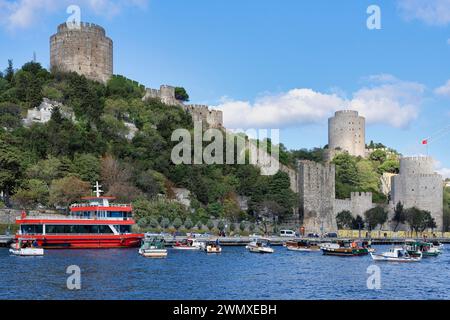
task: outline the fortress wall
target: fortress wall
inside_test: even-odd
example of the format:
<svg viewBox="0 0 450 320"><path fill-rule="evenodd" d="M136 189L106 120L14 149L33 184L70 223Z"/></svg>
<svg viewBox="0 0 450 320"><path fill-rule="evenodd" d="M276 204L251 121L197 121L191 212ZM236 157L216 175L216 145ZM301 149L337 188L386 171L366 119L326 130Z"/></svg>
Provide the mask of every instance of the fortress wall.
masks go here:
<svg viewBox="0 0 450 320"><path fill-rule="evenodd" d="M336 231L337 227L334 213L335 197L335 166L332 164L326 164L324 165L310 161L299 161L298 168L298 182L299 198L300 202L299 207L300 213L303 217L303 224L307 232L322 232L323 226L323 232Z"/></svg>
<svg viewBox="0 0 450 320"><path fill-rule="evenodd" d="M50 37L50 62L51 68L69 72L76 72L92 80L106 83L113 74L113 41L107 37L104 29L98 25L86 23L82 23L80 28L75 28L71 29L64 23L58 27L58 32Z"/></svg>
<svg viewBox="0 0 450 320"><path fill-rule="evenodd" d="M366 192L353 192L350 199L335 199L334 214L335 216L339 213L343 211L347 211L351 212L353 217L356 218L359 214L363 219L365 212L371 209L375 206L372 202L373 195L369 192L365 193Z"/></svg>

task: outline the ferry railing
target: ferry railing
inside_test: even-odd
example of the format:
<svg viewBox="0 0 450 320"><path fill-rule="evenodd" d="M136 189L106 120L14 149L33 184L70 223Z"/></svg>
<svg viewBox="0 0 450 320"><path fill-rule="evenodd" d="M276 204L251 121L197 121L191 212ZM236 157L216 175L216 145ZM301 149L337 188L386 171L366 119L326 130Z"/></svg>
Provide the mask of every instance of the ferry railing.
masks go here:
<svg viewBox="0 0 450 320"><path fill-rule="evenodd" d="M69 207L72 208L76 208L93 207L104 207L101 203L95 204L84 203L82 204L74 204ZM106 206L106 208L110 207L117 208L129 208L132 206L129 204L108 204L108 206Z"/></svg>
<svg viewBox="0 0 450 320"><path fill-rule="evenodd" d="M96 220L117 221L123 221L132 220L132 218L130 217L108 217L94 216L90 217L78 216L53 215L38 215L36 216L30 216L22 217L20 216L15 219L18 220Z"/></svg>

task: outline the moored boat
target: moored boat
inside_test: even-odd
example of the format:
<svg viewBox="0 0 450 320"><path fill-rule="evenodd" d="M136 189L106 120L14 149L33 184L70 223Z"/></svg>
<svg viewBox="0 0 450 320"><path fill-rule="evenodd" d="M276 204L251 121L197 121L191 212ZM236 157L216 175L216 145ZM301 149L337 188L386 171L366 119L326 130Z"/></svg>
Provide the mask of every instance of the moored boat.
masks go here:
<svg viewBox="0 0 450 320"><path fill-rule="evenodd" d="M414 256L416 257L422 254L423 258L431 257L435 257L439 256L442 252L440 251L438 247L436 247L431 243L415 240L407 240L405 243L405 248L411 256Z"/></svg>
<svg viewBox="0 0 450 320"><path fill-rule="evenodd" d="M214 241L210 241L206 242L204 249L205 252L210 253L220 253L222 252L222 248L218 240Z"/></svg>
<svg viewBox="0 0 450 320"><path fill-rule="evenodd" d="M422 257L422 253L417 256L411 256L408 252L408 251L401 247L393 247L395 248L391 248L388 252L386 252L379 254L370 253L371 256L374 261L398 262L416 262L421 261Z"/></svg>
<svg viewBox="0 0 450 320"><path fill-rule="evenodd" d="M251 241L246 247L250 252L255 253L274 253L274 249L270 246L270 241L269 239L261 238L255 238L257 239L252 239Z"/></svg>
<svg viewBox="0 0 450 320"><path fill-rule="evenodd" d="M320 245L316 242L311 241L307 240L300 240L298 241L287 241L285 244L286 249L292 251L309 252L320 252Z"/></svg>
<svg viewBox="0 0 450 320"><path fill-rule="evenodd" d="M85 203L70 205L70 213L67 215L28 216L25 212L15 221L19 226L19 230L16 235L16 239L35 239L39 247L49 249L88 249L111 248L121 248L138 247L144 235L133 233L131 228L135 223L132 217L132 206L127 204L114 204L110 203L116 198L101 196L100 186L97 182L95 191L96 195L91 197L81 198L87 202Z"/></svg>
<svg viewBox="0 0 450 320"><path fill-rule="evenodd" d="M184 239L181 241L177 241L172 247L173 249L178 250L201 250L204 246L201 242L195 239L191 238L186 238L188 239Z"/></svg>
<svg viewBox="0 0 450 320"><path fill-rule="evenodd" d="M369 253L368 249L363 247L356 241L342 240L333 243L328 243L321 245L321 249L324 255L345 256L361 256L368 255Z"/></svg>
<svg viewBox="0 0 450 320"><path fill-rule="evenodd" d="M19 238L17 242L12 244L11 243L11 248L9 250L10 253L14 255L21 256L43 256L44 254L44 249L38 247L38 242L34 239L21 239Z"/></svg>
<svg viewBox="0 0 450 320"><path fill-rule="evenodd" d="M145 257L154 258L163 258L167 257L168 253L166 248L165 250L165 241L163 237L159 236L160 237L157 236L153 237L146 237L142 242L142 244L139 250L139 254Z"/></svg>

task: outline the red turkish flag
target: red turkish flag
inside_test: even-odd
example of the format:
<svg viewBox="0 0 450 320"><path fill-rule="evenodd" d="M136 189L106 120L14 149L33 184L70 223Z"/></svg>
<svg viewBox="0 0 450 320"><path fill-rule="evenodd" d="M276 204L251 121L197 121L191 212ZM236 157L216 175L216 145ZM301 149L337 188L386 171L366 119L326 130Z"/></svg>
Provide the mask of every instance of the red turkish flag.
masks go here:
<svg viewBox="0 0 450 320"><path fill-rule="evenodd" d="M423 145L427 145L428 144L428 140L423 140L422 143Z"/></svg>

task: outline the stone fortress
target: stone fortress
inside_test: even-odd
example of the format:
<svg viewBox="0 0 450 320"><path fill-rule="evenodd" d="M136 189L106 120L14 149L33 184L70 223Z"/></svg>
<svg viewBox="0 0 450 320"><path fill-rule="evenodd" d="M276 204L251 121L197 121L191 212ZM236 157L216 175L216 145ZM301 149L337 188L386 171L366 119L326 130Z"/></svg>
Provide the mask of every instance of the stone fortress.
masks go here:
<svg viewBox="0 0 450 320"><path fill-rule="evenodd" d="M57 33L51 36L50 41L50 65L52 70L54 69L69 72L75 72L89 79L106 84L109 79L113 76L113 41L107 37L105 29L95 24L89 23L80 23L79 26L64 23L58 26ZM202 105L192 104L186 105L181 101L176 99L175 91L175 87L168 85L161 85L159 89L153 89L147 88L144 96L143 101L153 98L159 99L165 104L179 106L183 108L191 114L193 121L201 121L208 126L212 128L223 128L223 115L222 111L210 109L208 105ZM49 121L54 107L58 107L64 111L64 106L57 102L45 99L39 107L29 110L24 122L27 126L34 122L45 123ZM134 124L126 122L125 125L128 129L127 139L132 139L138 131ZM62 115L75 120L72 112L68 111Z"/></svg>
<svg viewBox="0 0 450 320"><path fill-rule="evenodd" d="M372 150L367 150L365 142L365 119L353 110L337 111L328 121L328 148L325 153L325 164L308 161L299 161L297 168L290 168L280 164L280 170L288 174L291 182L291 189L299 194L299 213L303 220L303 224L308 232L325 232L337 230L336 215L346 209L356 216L363 216L366 211L374 207L371 193L352 193L350 199L335 199L335 166L330 162L336 154L346 152L354 156L367 157ZM79 28L69 28L67 24L60 25L56 34L50 37L51 68L67 71L73 71L99 82L105 83L113 76L113 43L102 27L94 24L82 23ZM381 180L382 190L385 194L390 195L392 200L388 206L392 218L394 206L401 201L406 208L414 206L431 212L436 221L438 228L442 228L443 210L443 178L433 171L433 160L428 157L401 158L399 175L384 175ZM187 105L176 99L175 86L161 85L159 89L147 89L143 100L155 98L161 100L164 104L180 106L190 113L194 121L202 121L212 128L224 128L222 111L212 110L207 105ZM29 112L26 122L44 122L49 121L53 105L51 101L44 101L40 107ZM138 129L129 124L131 128L129 138L131 139ZM255 146L251 144L246 147L255 152ZM74 117L69 113L66 117Z"/></svg>
<svg viewBox="0 0 450 320"><path fill-rule="evenodd" d="M80 23L80 25L70 24L65 23L58 26L57 33L51 36L50 41L50 67L59 70L69 72L76 72L83 75L92 80L105 83L110 79L113 74L113 41L106 36L105 29L97 25L88 23Z"/></svg>
<svg viewBox="0 0 450 320"><path fill-rule="evenodd" d="M144 101L151 98L155 98L159 99L164 103L168 105L175 105L183 107L187 111L192 115L193 121L201 121L207 125L212 128L223 128L223 112L218 110L211 110L209 106L205 105L201 105L195 104L186 105L181 101L177 100L175 94L175 87L167 85L161 85L159 90L147 88L145 96L143 98Z"/></svg>
<svg viewBox="0 0 450 320"><path fill-rule="evenodd" d="M354 156L367 157L371 152L365 148L365 119L359 116L357 112L344 110L336 112L334 117L329 119L329 134L328 149L325 155L325 165L309 161L299 161L297 173L297 179L300 204L299 212L303 219L303 224L308 232L324 232L337 230L336 215L343 211L350 211L354 217L358 215L364 218L364 213L377 205L372 202L372 193L352 193L350 199L335 199L335 165L331 163L332 158L339 153L346 152ZM383 175L380 182L383 192L390 196L391 200L387 206L389 213L389 219L393 218L395 205L400 202L407 208L416 207L420 209L429 211L435 220L437 225L436 230L441 231L443 223L443 177L434 172L432 157L416 156L418 157L400 157L400 173Z"/></svg>

